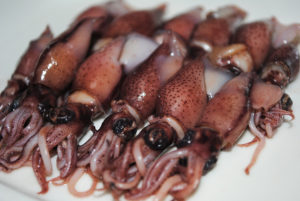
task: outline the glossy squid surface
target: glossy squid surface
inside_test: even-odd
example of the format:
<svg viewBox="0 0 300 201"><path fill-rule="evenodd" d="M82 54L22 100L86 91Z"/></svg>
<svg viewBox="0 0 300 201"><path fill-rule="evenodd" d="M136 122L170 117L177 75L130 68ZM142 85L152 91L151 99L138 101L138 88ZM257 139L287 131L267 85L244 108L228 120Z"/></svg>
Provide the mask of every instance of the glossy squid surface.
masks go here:
<svg viewBox="0 0 300 201"><path fill-rule="evenodd" d="M45 128L45 133L41 132L39 133L44 136L47 143L41 149L46 149L47 153L57 146L57 166L60 172L59 179L66 179L75 170L77 162L77 153L78 141L85 132L86 128L92 123L91 121L102 114L107 111L108 105L116 89L124 75L122 61L120 58L125 58L133 54L132 50L136 45L130 41L138 39L142 44L151 39L141 38L141 36L135 34L116 38L88 57L80 66L73 83L72 88L65 105L57 108L46 108L43 114L45 119L53 124L51 125L46 125L41 131ZM48 154L41 154L41 158L35 157L34 163L36 168L36 175L41 179L40 183L46 186L45 175L38 164L42 158L46 170L51 173L51 162ZM139 60L145 59L145 55L141 55ZM129 67L134 69L137 65ZM126 63L124 68L128 67Z"/></svg>
<svg viewBox="0 0 300 201"><path fill-rule="evenodd" d="M206 105L207 100L204 77L204 66L201 60L195 60L191 61L186 61L182 69L165 85L160 89L156 103L156 116L149 117L150 125L146 127L140 132L135 139L127 144L125 150L121 156L114 160L114 162L112 166L107 167L107 169L103 174L103 178L105 185L110 186L115 191L125 191L137 186L140 178L144 176L147 170L156 158L161 153L173 143L182 140L185 131L189 128L193 128L199 120L203 110Z"/></svg>
<svg viewBox="0 0 300 201"><path fill-rule="evenodd" d="M7 85L7 86L1 94L0 103L0 118L1 120L10 112L16 108L19 103L18 98L22 97L22 92L24 92L32 80L35 72L36 65L40 56L42 52L48 45L53 38L53 36L49 27L48 26L38 39L31 41L28 48L24 54L21 58L10 80Z"/></svg>
<svg viewBox="0 0 300 201"><path fill-rule="evenodd" d="M125 39L121 37L113 41L101 50L91 55L80 67L77 73L72 87L73 91L68 98L67 104L61 108L57 108L58 112L53 116L48 116L54 125L47 125L41 129L39 135L44 135L47 144L42 147L48 152L58 145L57 149L58 153L57 164L62 179L65 178L71 174L75 168L77 160L77 138L83 134L84 130L91 122L93 116L101 114L103 111L102 105L110 98L114 89L117 85L122 75L121 65L118 61ZM41 153L41 157L36 156L33 165L37 177L41 179L40 182L43 188L47 188L43 172L38 164L40 164L42 160L46 170L50 168L51 166L50 158ZM93 79L91 83L91 77L97 74L97 79ZM47 128L45 135L41 130ZM39 143L40 149L42 148Z"/></svg>
<svg viewBox="0 0 300 201"><path fill-rule="evenodd" d="M47 193L49 181L55 185L65 184L71 194L80 197L90 196L98 190L98 183L103 184L103 189L110 192L114 198L130 200L152 199L164 200L168 194L176 200L186 200L198 187L201 177L214 167L221 151L230 151L247 128L254 136L253 140L237 146L247 147L256 143L257 147L245 172L249 173L266 144L266 139L273 137L282 124L295 118L293 110L294 89L287 94L286 89L297 77L299 70L299 24L283 25L274 17L269 19L242 23L246 16L246 12L235 6L226 6L207 13L203 7L196 7L170 19L162 18L166 5L162 5L151 9L136 10L126 5L124 1L114 1L89 7L74 18L67 31L54 39L48 27L28 48L0 97L0 169L6 173L30 164L42 189L40 193ZM88 174L93 181L86 191L79 191L77 184L82 174ZM93 121L107 114L100 128L96 129ZM58 177L48 180L52 175L54 166L60 173ZM149 123L143 128L145 121ZM86 135L90 129L91 135ZM141 131L135 135L140 127Z"/></svg>
<svg viewBox="0 0 300 201"><path fill-rule="evenodd" d="M101 176L103 168L107 165L108 159L117 157L122 149L122 144L124 144L134 136L137 127L142 122L153 112L156 97L160 86L173 76L181 67L182 61L185 54L185 49L184 45L180 40L176 39L177 36L170 32L166 32L164 35L164 41L147 60L138 67L138 69L129 74L124 81L121 88L120 99L112 102L112 106L113 114L105 119L101 127L90 140L80 147L78 166L84 166L90 163L91 172L97 177ZM101 158L105 158L106 162Z"/></svg>
<svg viewBox="0 0 300 201"><path fill-rule="evenodd" d="M12 170L21 167L30 157L33 150L37 151L35 148L38 143L38 136L37 134L43 124L42 110L47 106L56 105L56 98L67 89L71 82L78 66L84 58L88 50L93 26L95 19L89 19L83 21L76 26L66 31L53 41L43 52L39 58L33 79L32 84L29 86L21 106L7 116L1 131L2 140L1 141L1 165L7 170Z"/></svg>
<svg viewBox="0 0 300 201"><path fill-rule="evenodd" d="M192 193L198 185L203 172L208 170L213 166L216 161L216 157L221 148L228 148L234 144L244 130L246 129L250 115L249 101L248 96L252 81L252 74L241 74L241 75L227 82L215 96L208 103L204 110L199 122L200 127L193 131L188 131L185 137L191 139L181 143L178 149L165 154L156 160L147 171L139 191L133 191L126 196L130 200L138 200L142 199L154 193L157 200L163 200L167 194L171 194L176 199L184 199ZM218 107L222 107L222 111L218 109Z"/></svg>

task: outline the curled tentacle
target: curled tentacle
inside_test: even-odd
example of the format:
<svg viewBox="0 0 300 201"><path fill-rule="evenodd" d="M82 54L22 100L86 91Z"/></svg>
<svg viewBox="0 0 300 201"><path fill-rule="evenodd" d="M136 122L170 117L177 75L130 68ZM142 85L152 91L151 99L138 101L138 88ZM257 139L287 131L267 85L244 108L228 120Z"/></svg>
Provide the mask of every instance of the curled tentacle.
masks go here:
<svg viewBox="0 0 300 201"><path fill-rule="evenodd" d="M25 53L20 60L18 65L9 82L6 88L2 91L0 99L0 119L2 119L10 112L16 109L18 100L18 98L21 94L29 85L33 77L38 59L41 54L53 38L51 31L48 26L43 33L42 33L38 39L31 41L29 46Z"/></svg>
<svg viewBox="0 0 300 201"><path fill-rule="evenodd" d="M90 124L85 121L90 121L91 114L90 110L82 105L81 106L77 104L73 103L67 105L68 109L72 110L75 114L74 118L70 122L63 124L51 125L47 125L41 129L40 133L41 137L41 141L39 144L39 148L33 154L32 166L34 170L35 175L42 189L40 193L46 193L48 190L48 183L46 180L47 173L51 172L52 167L50 159L49 154L53 149L54 147L58 146L58 164L58 168L60 171L60 178L65 178L71 174L74 171L76 163L77 138L79 136L84 132L85 125ZM44 139L46 143L43 143L43 137Z"/></svg>
<svg viewBox="0 0 300 201"><path fill-rule="evenodd" d="M32 153L32 152L38 143L38 138L37 136L33 136L32 138L28 140L28 141L24 146L20 147L16 150L8 150L10 151L8 155L5 156L5 158L1 157L0 161L0 165L4 167L8 170L12 170L17 169L23 166L25 162L27 162L29 159ZM16 151L16 153L13 152Z"/></svg>
<svg viewBox="0 0 300 201"><path fill-rule="evenodd" d="M39 194L43 194L47 192L49 188L48 183L44 175L46 175L46 171L44 165L44 164L40 155L39 150L37 147L33 152L32 155L32 167L36 178L41 188L41 190L39 193Z"/></svg>
<svg viewBox="0 0 300 201"><path fill-rule="evenodd" d="M7 137L3 137L1 144L2 152L10 146L14 146L14 143L23 144L26 148L26 139L28 140L30 136L35 135L42 125L42 117L38 108L41 109L40 104L54 106L56 97L60 93L67 88L71 81L75 71L80 62L83 60L88 49L89 44L92 31L92 26L95 20L95 19L86 20L74 27L64 33L50 44L43 52L37 64L35 73L33 79L33 81L27 91L26 97L23 102L22 106L15 111L20 113L11 115L15 118L9 118L1 132ZM36 167L39 166L42 161L39 156L36 156L32 166ZM39 180L44 192L46 184L40 178ZM41 175L42 175L38 168L35 172L39 179ZM46 168L46 173L51 172L49 165ZM41 138L41 142L46 141Z"/></svg>
<svg viewBox="0 0 300 201"><path fill-rule="evenodd" d="M90 146L87 151L85 155L81 156L80 160L77 162L81 165L85 165L84 161L88 161L90 164L91 173L98 178L101 177L103 169L107 164L107 162L120 155L120 149L122 149L122 145L133 137L136 131L136 121L130 114L125 111L121 112L118 112L106 118L96 135L96 137L92 145L89 141ZM81 146L87 146L85 144Z"/></svg>
<svg viewBox="0 0 300 201"><path fill-rule="evenodd" d="M288 95L283 93L283 90L279 86L268 83L265 83L261 81L256 81L251 90L250 98L253 111L249 122L249 127L251 132L258 140L258 144L253 155L251 160L248 166L246 167L245 171L248 175L251 168L255 163L262 149L264 148L267 136L270 139L274 134L274 130L280 126L284 120L284 116L290 116L293 120L294 116L291 109L292 101Z"/></svg>
<svg viewBox="0 0 300 201"><path fill-rule="evenodd" d="M38 104L42 102L52 105L55 104L55 96L50 92L48 88L47 88L38 85L30 87L27 91L27 96L24 100L21 107L17 108L13 113L9 113L1 129L1 134L2 138L1 142L0 153L1 154L7 151L10 147L17 146L21 146L25 144L30 138L38 132L42 125L42 117L38 108Z"/></svg>
<svg viewBox="0 0 300 201"><path fill-rule="evenodd" d="M113 121L109 123L105 123L102 125L109 125L103 127L102 130L107 127L112 130L120 137L128 140L135 132L136 124L135 122L140 122L139 115L131 106L124 101L113 101L112 104L113 111L117 114L110 118ZM90 158L90 153L94 152L95 144L99 143L99 139L103 134L103 132L94 132L93 137L88 140L85 144L79 147L79 158L78 165L83 166L87 164ZM127 58L123 55L129 53L124 48L122 53L121 58ZM109 76L107 82L111 82L113 80ZM98 94L106 95L104 92ZM102 83L104 79L99 79ZM115 121L115 117L120 118ZM107 90L107 88L103 88L103 90ZM115 73L110 76L115 76ZM94 80L93 76L90 78ZM117 71L120 73L122 70Z"/></svg>
<svg viewBox="0 0 300 201"><path fill-rule="evenodd" d="M91 119L90 121L91 112L85 107L81 105L75 103L71 104L71 103L67 105L67 108L73 111L74 111L75 115L73 119L67 123L63 124L52 125L50 129L47 131L46 138L47 145L49 150L51 150L59 144L63 142L69 135L80 136L83 132L85 129L85 125L91 124L90 123Z"/></svg>
<svg viewBox="0 0 300 201"><path fill-rule="evenodd" d="M4 123L4 128L3 126L2 133L3 139L1 148L7 147L11 147L12 146L21 138L28 135L31 136L37 132L41 126L42 124L42 120L41 118L38 110L34 108L30 107L23 107L15 111L12 115L9 115L13 117L7 119Z"/></svg>
<svg viewBox="0 0 300 201"><path fill-rule="evenodd" d="M67 31L61 38L67 38L65 43L60 43L60 40L53 44L51 48L47 51L40 61L40 73L46 76L46 78L36 76L36 81L40 83L45 84L55 90L59 91L63 89L68 85L72 78L72 76L67 76L69 79L61 79L53 78L59 71L59 76L60 76L73 75L73 71L82 60L84 57L88 48L92 27L94 20L85 20L74 28L74 33L69 34ZM50 129L46 140L48 149L51 150L60 143L71 133L71 135L78 136L83 132L85 126L90 119L92 110L100 111L101 105L90 101L93 101L92 97L81 93L69 98L71 103L67 105L67 110L63 106L63 111L72 111L75 115L66 116L71 118L63 119L63 123L68 122L65 124L57 125ZM63 167L67 167L68 171L65 171L61 176L67 176L74 167L75 163L73 159L76 154L73 150L69 150L69 159ZM45 179L44 171L40 172L37 168L35 172L44 190L41 192L45 192ZM66 112L59 112L62 110L58 110L54 117L50 115L45 115L45 111L42 111L44 116L49 116L58 123L60 123L61 116L65 116ZM51 65L52 68L43 69L49 59L51 60L57 61L57 65ZM81 101L88 106L91 105L91 108L77 104ZM41 159L35 159L35 166L41 163ZM58 53L64 51L63 56ZM61 68L66 70L61 73ZM85 68L83 68L83 73L85 72ZM45 106L40 108L44 110ZM77 83L82 80L78 79ZM66 45L68 48L64 49Z"/></svg>
<svg viewBox="0 0 300 201"><path fill-rule="evenodd" d="M92 194L96 189L98 181L88 172L83 168L78 168L70 178L67 184L68 184L68 189L71 194L77 197L86 197ZM92 179L92 184L88 190L84 191L79 191L76 189L76 185L79 180L83 175L84 173L88 173L89 175Z"/></svg>
<svg viewBox="0 0 300 201"><path fill-rule="evenodd" d="M95 53L82 65L74 82L73 87L76 90L69 97L68 101L73 102L80 103L81 107L85 107L85 108L90 110L92 116L88 117L89 119L93 116L101 115L101 109L107 102L110 98L115 88L120 80L122 75L122 71L120 63L117 61L121 53L122 48L124 43L124 38L120 37L106 46L105 48ZM79 152L78 153L78 163L82 165L83 158L86 158L86 154L92 151L94 147L93 146L97 137L92 137L88 142L78 148ZM94 79L95 74L98 74L97 79ZM86 127L90 122L84 125ZM75 167L73 163L72 169ZM87 158L91 158L88 155ZM93 82L91 85L91 81Z"/></svg>
<svg viewBox="0 0 300 201"><path fill-rule="evenodd" d="M77 165L78 167L82 167L87 166L90 160L91 154L95 147L93 146L97 144L98 144L99 140L101 137L102 133L96 131L96 129L95 129L91 132L93 132L93 135L83 144L79 146L78 145L77 154Z"/></svg>
<svg viewBox="0 0 300 201"><path fill-rule="evenodd" d="M140 179L140 174L138 173L132 178L129 179L129 181L122 182L118 181L112 177L110 172L108 171L110 170L105 170L103 174L103 180L107 183L111 183L116 186L116 188L123 190L126 190L134 188L139 183Z"/></svg>
<svg viewBox="0 0 300 201"><path fill-rule="evenodd" d="M46 126L45 126L41 129L40 130L38 134L38 144L42 159L44 164L45 170L46 175L50 175L52 174L52 170L51 157L47 146L46 137L48 136L46 136L48 132L51 127L52 126L48 125Z"/></svg>
<svg viewBox="0 0 300 201"><path fill-rule="evenodd" d="M294 119L294 115L291 107L293 103L290 97L284 93L283 88L295 79L299 72L299 51L298 47L299 41L295 41L291 43L283 45L272 51L268 58L266 63L262 70L260 77L265 82L257 81L254 85L251 91L251 105L253 109L252 117L249 123L250 132L258 139L258 144L250 163L245 170L248 175L250 170L253 165L254 165L259 154L264 146L266 137L270 138L273 137L275 129L279 127L283 123L286 116L288 116L292 119Z"/></svg>
<svg viewBox="0 0 300 201"><path fill-rule="evenodd" d="M217 156L222 148L227 148L232 145L246 128L249 110L248 105L248 91L251 86L252 78L251 74L242 74L226 83L218 93L208 103L204 110L203 115L200 119L200 127L195 129L194 135L188 136L184 140L188 143L179 143L182 147L163 155L153 163L146 173L143 181L141 187L131 191L125 197L130 200L137 200L144 199L153 194L159 199L163 199L168 194L172 195L175 199L184 199L194 192L199 184L202 174L208 171L215 165ZM222 112L217 108L222 106Z"/></svg>
<svg viewBox="0 0 300 201"><path fill-rule="evenodd" d="M77 150L76 152L77 146L77 138L76 136L71 134L72 135L67 136L67 138L62 142L58 145L57 150L57 165L58 169L60 172L60 176L61 178L65 178L71 174L75 169L77 160Z"/></svg>
<svg viewBox="0 0 300 201"><path fill-rule="evenodd" d="M94 137L85 144L79 147L77 154L77 139L83 134L86 127L91 124L91 119L96 117L102 114L122 76L122 69L119 60L123 47L125 41L125 37L119 37L112 41L104 47L91 55L81 66L78 71L72 87L73 91L69 96L67 104L60 108L56 108L54 116L47 115L56 121L54 126L48 133L47 137L48 147L50 150L58 145L58 168L60 171L60 178L66 178L75 171L78 156L78 164L85 165L87 160L91 160L90 166L93 174L102 168L98 164L97 159L93 159L97 156L102 157L103 149L92 144L97 142L101 143L102 135L94 135L99 137ZM109 144L108 148L113 155L118 155L121 148L119 139L128 137L131 132L130 126L133 122L133 135L135 132L135 127L134 122L128 114L119 112L117 115L118 120L110 122L108 126L112 129L106 134L102 134L105 140L105 144ZM62 117L67 116L72 113L69 118L63 118L63 122L58 121ZM86 155L93 152L96 156L88 156ZM117 135L109 134L114 131Z"/></svg>
<svg viewBox="0 0 300 201"><path fill-rule="evenodd" d="M61 143L68 135L71 141L72 137L70 135L77 136L81 135L85 127L90 124L90 121L93 115L98 115L103 111L102 106L110 97L113 91L120 79L122 74L120 64L117 60L123 47L124 38L118 38L102 50L100 50L89 57L82 65L76 76L73 86L74 91L68 98L68 104L60 108L56 108L56 112L51 116L51 110L47 112L50 117L55 120L54 124L61 124L54 126L51 134L47 136L52 148ZM67 121L61 122L59 121L61 116L69 116L65 114L73 114L66 118L62 118ZM92 78L96 75L98 75L96 79ZM89 82L93 79L93 83ZM64 147L63 144L59 147ZM104 86L102 87L96 87L98 86Z"/></svg>
<svg viewBox="0 0 300 201"><path fill-rule="evenodd" d="M148 118L150 125L144 128L136 138L132 142L127 144L125 150L124 154L114 161L114 166L107 168L111 171L106 172L106 177L104 178L104 182L111 183L113 182L125 184L125 182L132 187L132 178L136 179L138 177L144 176L157 156L169 147L172 144L183 139L186 128L194 127L198 121L206 104L207 99L204 81L204 64L199 60L192 61L188 61L178 73L178 74L160 89L156 105L157 118L152 116ZM113 189L124 190L128 190L117 186ZM137 169L135 171L131 172L133 168ZM137 185L136 181L134 184Z"/></svg>
<svg viewBox="0 0 300 201"><path fill-rule="evenodd" d="M201 177L202 177L204 170L204 168L207 163L210 159L206 161L201 158L200 158L195 155L192 154L188 156L187 161L188 159L188 164L186 170L186 176L181 183L180 183L176 185L173 184L173 188L172 188L170 193L174 198L179 199L183 199L187 197L193 193L199 185Z"/></svg>
<svg viewBox="0 0 300 201"><path fill-rule="evenodd" d="M263 133L257 129L257 128L254 121L254 113L251 113L251 117L249 123L249 128L252 134L257 137L259 141L258 142L258 146L257 146L250 162L245 169L246 174L249 174L249 172L251 168L255 163L257 159L259 154L264 147L265 145L265 137Z"/></svg>
<svg viewBox="0 0 300 201"><path fill-rule="evenodd" d="M150 167L146 174L141 187L136 189L125 195L126 199L133 200L137 200L144 199L153 194L155 194L155 198L159 200L164 198L169 193L176 199L183 199L190 195L196 188L199 184L202 174L213 166L216 161L215 159L220 149L221 142L216 136L215 132L204 132L200 138L198 133L197 139L191 144L187 146L165 154L155 161ZM209 133L210 136L206 136L205 133ZM175 180L174 177L178 177Z"/></svg>
<svg viewBox="0 0 300 201"><path fill-rule="evenodd" d="M106 118L101 127L97 132L98 134L94 135L92 140L83 145L83 159L78 162L85 165L88 158L90 161L90 168L95 177L101 178L104 170L108 166L109 162L117 158L123 154L126 143L134 137L137 128L145 119L148 116L153 112L156 98L159 88L173 76L181 67L183 59L186 53L185 46L178 36L169 31L161 33L162 43L147 60L142 63L139 68L128 75L122 85L121 89L120 100L116 101L112 101L112 106L113 114ZM133 175L126 181L130 182L132 181ZM92 153L88 157L86 153ZM96 144L91 143L93 140ZM105 177L109 180L110 177ZM87 145L92 147L85 146Z"/></svg>

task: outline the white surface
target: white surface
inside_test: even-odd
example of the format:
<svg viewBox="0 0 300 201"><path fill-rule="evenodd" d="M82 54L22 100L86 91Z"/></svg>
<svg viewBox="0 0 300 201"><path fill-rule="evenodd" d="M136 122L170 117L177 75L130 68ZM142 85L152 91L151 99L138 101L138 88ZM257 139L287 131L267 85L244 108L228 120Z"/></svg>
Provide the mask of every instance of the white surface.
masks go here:
<svg viewBox="0 0 300 201"><path fill-rule="evenodd" d="M273 139L267 141L266 145L256 164L252 169L249 176L244 175L244 169L250 160L255 146L248 148L242 148L236 147L229 152L221 153L216 167L203 178L197 192L187 200L216 201L255 201L280 201L284 200L291 201L300 201L299 185L300 181L300 127L299 123L300 113L300 83L299 79L290 85L287 91L294 101L293 107L296 119L290 123L284 123L278 131ZM12 73L19 58L27 47L29 41L38 36L48 23L56 35L65 29L78 12L92 4L103 1L92 0L88 1L78 0L28 0L24 1L12 0L0 0L0 25L1 29L0 36L0 51L1 59L0 88L2 89ZM202 5L209 10L225 4L237 4L249 12L248 20L260 19L275 16L283 23L300 22L300 1L294 0L270 0L266 1L252 0L235 1L225 0L221 1L213 0L206 1L186 0L161 0L165 2L172 2L168 8L168 17L197 5ZM0 201L23 200L82 200L75 198L68 193L65 186L59 187L50 186L50 192L45 195L37 195L39 187L30 168L23 168L10 174L0 173ZM162 1L154 0L128 0L129 4L141 8L153 7ZM108 194L103 196L92 196L83 200L113 200ZM245 142L252 138L247 132L240 141Z"/></svg>

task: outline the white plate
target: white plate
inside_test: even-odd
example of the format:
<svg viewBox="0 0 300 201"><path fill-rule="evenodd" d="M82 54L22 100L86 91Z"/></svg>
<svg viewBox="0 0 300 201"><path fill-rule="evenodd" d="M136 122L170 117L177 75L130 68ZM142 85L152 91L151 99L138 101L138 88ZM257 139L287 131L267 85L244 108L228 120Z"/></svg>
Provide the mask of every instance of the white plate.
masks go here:
<svg viewBox="0 0 300 201"><path fill-rule="evenodd" d="M300 180L300 145L300 127L299 123L300 113L300 83L299 79L288 87L287 91L294 101L293 107L296 119L289 123L285 123L278 129L274 138L268 141L256 164L252 169L249 176L245 176L244 169L250 160L255 146L248 148L235 147L229 152L221 153L216 167L203 178L197 192L187 200L218 201L228 200L233 201L264 201L268 200L277 201L287 200L292 201L300 200L299 184ZM17 62L31 39L36 38L48 23L56 35L64 30L79 12L90 5L100 2L99 0L82 1L78 0L54 0L50 1L40 0L28 0L24 1L12 0L0 0L0 25L1 29L0 36L0 52L1 58L0 89L4 87L14 69ZM222 5L235 4L248 11L248 21L276 16L281 21L285 23L300 22L300 0L270 0L266 1L258 0L245 0L241 1L223 0L222 2L215 0L204 1L186 0L151 0L128 0L129 4L141 8L147 8L152 7L162 2L169 2L168 17L197 5L202 5L208 9L214 9ZM23 168L10 174L0 173L0 201L21 200L83 200L75 198L67 192L66 186L54 187L50 185L49 193L45 195L37 195L39 187L30 168ZM83 199L88 201L97 200L112 200L109 194L99 196L93 196ZM252 137L247 132L239 142L245 142Z"/></svg>

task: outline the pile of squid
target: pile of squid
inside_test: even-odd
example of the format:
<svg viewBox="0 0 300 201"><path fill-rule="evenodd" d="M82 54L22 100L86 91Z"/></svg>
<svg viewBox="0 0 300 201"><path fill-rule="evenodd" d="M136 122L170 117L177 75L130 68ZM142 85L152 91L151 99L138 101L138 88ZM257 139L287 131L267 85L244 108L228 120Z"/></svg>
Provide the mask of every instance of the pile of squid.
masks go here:
<svg viewBox="0 0 300 201"><path fill-rule="evenodd" d="M200 6L180 14L170 19L164 20L165 4L148 10L136 10L121 1L115 1L93 6L80 13L65 31L57 37L53 36L49 27L35 40L31 42L2 93L0 99L0 171L9 172L24 166L31 166L41 187L41 194L48 192L50 182L54 185L66 184L71 194L80 197L92 195L96 191L99 183L103 184L102 190L111 192L115 200L122 196L127 200L142 200L154 195L153 200L164 200L169 194L176 200L183 200L189 197L198 187L201 177L214 167L221 152L230 150L247 129L255 136L251 142L239 146L257 145L253 156L245 170L248 175L267 139L273 137L278 127L285 121L294 119L292 108L292 99L285 92L286 87L295 79L299 71L300 31L300 24L283 25L275 18L244 23L247 12L235 6L226 6L207 12ZM89 175L93 181L87 191L77 191L76 185L83 174ZM49 179L52 174L54 157L60 176ZM100 118L104 118L102 125L97 129L94 125L94 121Z"/></svg>

